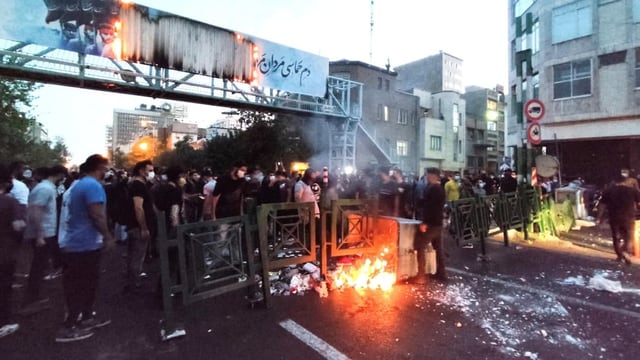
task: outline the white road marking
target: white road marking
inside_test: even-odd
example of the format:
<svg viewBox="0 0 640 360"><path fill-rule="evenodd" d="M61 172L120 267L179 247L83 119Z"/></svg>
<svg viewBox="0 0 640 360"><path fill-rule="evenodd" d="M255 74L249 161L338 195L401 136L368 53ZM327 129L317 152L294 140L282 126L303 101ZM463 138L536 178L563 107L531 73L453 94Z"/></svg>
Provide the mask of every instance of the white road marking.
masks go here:
<svg viewBox="0 0 640 360"><path fill-rule="evenodd" d="M329 360L348 360L349 358L332 346L291 319L287 319L287 320L280 322L279 325L297 338L320 354L320 355Z"/></svg>
<svg viewBox="0 0 640 360"><path fill-rule="evenodd" d="M474 273L454 268L447 267L447 270L462 275L473 277L478 277L488 281L517 289L540 294L552 297L572 303L589 307L603 311L616 313L620 315L632 317L640 320L640 313L592 302L586 301L585 300L569 296L559 294L549 291L518 284L508 281L484 275Z"/></svg>

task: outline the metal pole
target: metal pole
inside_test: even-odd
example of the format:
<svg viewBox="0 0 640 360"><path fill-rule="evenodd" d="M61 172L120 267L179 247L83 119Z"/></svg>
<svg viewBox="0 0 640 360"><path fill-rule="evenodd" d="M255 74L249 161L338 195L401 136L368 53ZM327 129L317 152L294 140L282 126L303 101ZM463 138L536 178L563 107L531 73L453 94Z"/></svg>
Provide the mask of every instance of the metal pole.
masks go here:
<svg viewBox="0 0 640 360"><path fill-rule="evenodd" d="M554 133L555 151L558 160L560 163L561 158L559 148L559 144L556 133ZM562 183L562 177L561 173L562 165L561 163L558 169L558 178L559 184L561 187Z"/></svg>

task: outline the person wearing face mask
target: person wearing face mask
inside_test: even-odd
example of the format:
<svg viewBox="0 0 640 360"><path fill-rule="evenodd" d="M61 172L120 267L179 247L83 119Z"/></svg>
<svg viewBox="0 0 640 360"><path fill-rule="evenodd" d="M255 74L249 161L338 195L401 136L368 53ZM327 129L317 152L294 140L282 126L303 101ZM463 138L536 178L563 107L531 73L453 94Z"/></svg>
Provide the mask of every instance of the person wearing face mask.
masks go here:
<svg viewBox="0 0 640 360"><path fill-rule="evenodd" d="M58 196L57 187L67 175L67 169L60 164L51 168L41 169L43 180L34 187L29 196L27 215L27 222L24 234L24 238L32 245L33 254L26 293L19 314L28 315L49 308L49 299L41 296L40 292L42 280L50 258L54 268L59 270L62 266L57 236L57 211L56 200Z"/></svg>
<svg viewBox="0 0 640 360"><path fill-rule="evenodd" d="M629 169L621 169L621 176L624 180L623 184L626 186L636 190L636 191L640 191L640 186L639 188L638 180L630 176L630 172Z"/></svg>
<svg viewBox="0 0 640 360"><path fill-rule="evenodd" d="M485 196L487 195L487 191L485 189L486 184L482 179L478 179L475 184L474 188L473 189L474 194L478 196Z"/></svg>
<svg viewBox="0 0 640 360"><path fill-rule="evenodd" d="M453 178L446 182L444 189L446 196L446 200L450 202L451 201L455 201L459 200L460 196L460 174L456 173Z"/></svg>
<svg viewBox="0 0 640 360"><path fill-rule="evenodd" d="M147 182L154 177L152 161L146 160L137 163L134 167L132 172L133 178L128 185L128 192L130 200L129 207L131 212L126 221L127 233L127 283L125 287L125 291L131 291L141 286L141 275L143 272L143 264L150 241L155 238L156 232L156 220L154 206L149 188L147 186Z"/></svg>
<svg viewBox="0 0 640 360"><path fill-rule="evenodd" d="M247 171L247 167L245 163L241 162L236 162L233 167L230 173L219 178L213 193L213 207L215 211L213 219L217 219L222 218L242 215L242 205L246 191L246 182L244 178Z"/></svg>

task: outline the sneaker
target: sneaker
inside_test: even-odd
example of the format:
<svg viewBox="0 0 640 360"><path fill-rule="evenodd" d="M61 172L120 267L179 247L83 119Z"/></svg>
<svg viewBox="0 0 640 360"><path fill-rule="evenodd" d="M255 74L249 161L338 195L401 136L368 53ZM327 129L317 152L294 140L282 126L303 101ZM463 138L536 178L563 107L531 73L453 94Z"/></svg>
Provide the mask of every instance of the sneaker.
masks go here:
<svg viewBox="0 0 640 360"><path fill-rule="evenodd" d="M108 319L102 319L96 316L97 314L94 312L91 317L86 319L82 319L80 322L80 328L90 331L96 329L101 328L110 324L112 320Z"/></svg>
<svg viewBox="0 0 640 360"><path fill-rule="evenodd" d="M68 327L64 327L59 330L56 336L55 341L59 343L64 343L78 341L86 339L94 335L92 331L84 329L79 328L74 326L69 328Z"/></svg>
<svg viewBox="0 0 640 360"><path fill-rule="evenodd" d="M0 328L0 338L2 338L9 335L14 333L15 332L19 329L19 325L16 323L12 324L7 324L1 327Z"/></svg>
<svg viewBox="0 0 640 360"><path fill-rule="evenodd" d="M52 308L49 302L49 298L44 298L32 302L22 306L17 312L17 314L25 316L31 315Z"/></svg>

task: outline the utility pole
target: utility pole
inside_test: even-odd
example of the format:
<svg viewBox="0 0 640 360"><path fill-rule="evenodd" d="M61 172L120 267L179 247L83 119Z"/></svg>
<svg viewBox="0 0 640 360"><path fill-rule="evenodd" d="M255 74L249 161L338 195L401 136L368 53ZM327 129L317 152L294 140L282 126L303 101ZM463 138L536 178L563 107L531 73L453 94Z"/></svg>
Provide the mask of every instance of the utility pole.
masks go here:
<svg viewBox="0 0 640 360"><path fill-rule="evenodd" d="M375 1L371 0L370 5L370 41L369 58L369 62L373 64L373 38L374 18L374 2Z"/></svg>

